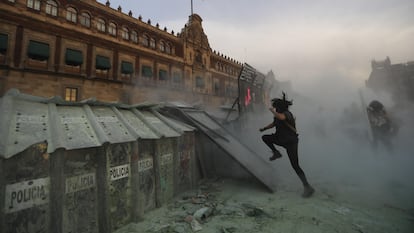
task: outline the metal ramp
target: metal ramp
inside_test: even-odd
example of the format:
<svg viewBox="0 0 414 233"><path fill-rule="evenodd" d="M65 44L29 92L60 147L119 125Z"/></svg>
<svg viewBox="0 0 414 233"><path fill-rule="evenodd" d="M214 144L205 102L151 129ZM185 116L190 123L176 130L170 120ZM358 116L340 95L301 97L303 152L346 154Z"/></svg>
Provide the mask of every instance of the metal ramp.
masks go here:
<svg viewBox="0 0 414 233"><path fill-rule="evenodd" d="M270 163L262 158L232 135L207 113L203 111L190 108L180 109L182 116L194 126L207 135L211 140L236 161L251 174L266 186L272 192L276 191L276 183L272 174L274 171Z"/></svg>

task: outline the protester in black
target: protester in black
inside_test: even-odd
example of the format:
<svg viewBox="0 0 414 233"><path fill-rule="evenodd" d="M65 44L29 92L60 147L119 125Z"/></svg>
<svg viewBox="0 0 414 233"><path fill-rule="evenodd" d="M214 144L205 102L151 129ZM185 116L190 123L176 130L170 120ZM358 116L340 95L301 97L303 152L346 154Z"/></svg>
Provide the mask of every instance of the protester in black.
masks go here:
<svg viewBox="0 0 414 233"><path fill-rule="evenodd" d="M379 141L382 142L386 149L390 152L392 149L391 137L395 131L395 126L394 128L391 121L388 116L383 104L376 100L373 100L367 108L367 112L372 131L373 141L373 145L376 149Z"/></svg>
<svg viewBox="0 0 414 233"><path fill-rule="evenodd" d="M288 109L291 104L292 106L292 101L286 100L286 96L284 92L282 100L278 98L272 99L272 107L268 109L272 112L274 118L273 122L266 126L260 129L261 132L274 127L276 128L276 132L272 134L262 136L262 139L267 146L272 150L273 155L269 158L271 162L272 161L283 156L281 154L275 147L275 144L286 149L290 162L293 168L301 180L303 184L304 188L303 197L310 197L314 192L314 190L308 182L306 178L305 174L299 165L298 154L298 135L296 131L295 120L293 115Z"/></svg>

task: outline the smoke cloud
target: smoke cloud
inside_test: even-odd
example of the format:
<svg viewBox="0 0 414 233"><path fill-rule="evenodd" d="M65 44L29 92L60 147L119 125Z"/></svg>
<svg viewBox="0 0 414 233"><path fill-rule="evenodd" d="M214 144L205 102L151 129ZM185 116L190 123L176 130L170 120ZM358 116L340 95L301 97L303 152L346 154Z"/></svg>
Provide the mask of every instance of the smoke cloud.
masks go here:
<svg viewBox="0 0 414 233"><path fill-rule="evenodd" d="M299 144L299 157L300 165L305 172L309 181L317 190L321 194L355 202L370 203L374 205L387 205L410 210L414 209L414 183L412 183L414 158L412 146L412 139L414 135L414 123L411 119L414 114L414 105L397 108L388 95L375 93L369 90L350 84L338 82L335 86L333 81L319 87L321 92L306 96L298 93L293 90L288 91L288 97L294 100L291 110L295 116L300 139ZM393 121L397 123L399 127L398 133L392 140L394 150L388 151L381 143L375 150L368 138L369 125L358 93L361 89L366 103L376 99L383 103ZM246 135L240 140L244 141L266 160L271 156L270 150L261 140L261 134L258 129L270 123L272 119L271 112L267 110L249 118L249 122L240 135ZM278 180L282 188L301 191L302 187L301 183L290 164L284 148L278 147L284 156L280 159L271 162L275 170L274 178ZM280 97L281 93L272 93L272 97ZM265 134L272 134L275 130L267 130ZM354 93L345 95L342 93Z"/></svg>
<svg viewBox="0 0 414 233"><path fill-rule="evenodd" d="M317 188L317 192L358 200L393 205L405 208L414 208L414 181L412 183L414 158L411 142L414 134L413 112L414 106L397 107L387 95L373 93L363 88L371 70L370 63L372 59L382 60L389 56L393 64L411 61L414 48L413 1L409 0L386 1L382 0L318 1L260 1L254 2L246 0L235 1L208 0L210 1L194 1L194 12L203 18L203 29L208 37L211 48L240 62L247 62L263 73L272 70L279 81L291 81L294 90L287 93L294 101L291 111L295 114L300 135L299 150L300 163L310 181ZM130 1L115 0L110 2L113 7L121 5L124 11L132 10L135 16L142 15L144 19L150 18L164 27L179 32L187 22L190 11L189 1L144 1L138 5ZM376 99L382 102L399 126L398 134L393 138L394 150L390 153L380 146L377 150L373 150L367 138L368 127L358 92L362 88L366 102ZM243 132L239 133L250 147L266 159L270 156L269 150L261 140L258 129L272 121L271 113L266 111L255 116L250 116ZM300 182L290 165L283 150L284 158L272 162L276 172L274 176L286 188L301 189ZM273 93L272 97L278 96L282 93Z"/></svg>

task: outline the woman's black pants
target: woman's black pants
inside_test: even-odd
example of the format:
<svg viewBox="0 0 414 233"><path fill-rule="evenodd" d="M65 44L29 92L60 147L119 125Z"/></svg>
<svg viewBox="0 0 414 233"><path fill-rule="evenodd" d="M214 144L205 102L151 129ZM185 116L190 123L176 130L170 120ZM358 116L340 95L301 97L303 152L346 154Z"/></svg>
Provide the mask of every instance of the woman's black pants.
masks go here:
<svg viewBox="0 0 414 233"><path fill-rule="evenodd" d="M283 144L278 141L273 133L270 135L264 135L263 134L262 139L267 146L273 151L277 151L277 150L274 145L277 145L282 147L286 149L291 165L301 180L304 186L308 186L309 185L305 175L304 172L299 165L298 154L298 142L291 143L287 144Z"/></svg>

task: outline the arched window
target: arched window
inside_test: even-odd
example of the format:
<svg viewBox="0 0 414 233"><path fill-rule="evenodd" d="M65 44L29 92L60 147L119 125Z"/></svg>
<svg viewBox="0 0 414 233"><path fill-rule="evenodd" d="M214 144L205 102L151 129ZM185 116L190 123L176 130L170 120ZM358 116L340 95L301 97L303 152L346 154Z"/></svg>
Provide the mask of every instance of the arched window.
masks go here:
<svg viewBox="0 0 414 233"><path fill-rule="evenodd" d="M167 54L171 54L171 46L168 42L165 46L165 51Z"/></svg>
<svg viewBox="0 0 414 233"><path fill-rule="evenodd" d="M46 6L45 10L46 14L54 16L57 16L58 9L57 5L58 6L56 2L52 0L47 0L46 5Z"/></svg>
<svg viewBox="0 0 414 233"><path fill-rule="evenodd" d="M72 7L68 7L67 10L66 15L66 19L71 22L76 23L77 21L77 13L76 9L75 9Z"/></svg>
<svg viewBox="0 0 414 233"><path fill-rule="evenodd" d="M88 13L84 12L82 12L80 16L80 21L81 25L82 25L89 28L91 25L91 17Z"/></svg>
<svg viewBox="0 0 414 233"><path fill-rule="evenodd" d="M128 28L124 27L122 29L122 38L126 40L129 40L129 32Z"/></svg>
<svg viewBox="0 0 414 233"><path fill-rule="evenodd" d="M97 20L97 29L102 32L105 32L106 30L106 25L104 20L100 18Z"/></svg>
<svg viewBox="0 0 414 233"><path fill-rule="evenodd" d="M149 37L147 35L143 35L142 41L142 45L148 47L149 45Z"/></svg>
<svg viewBox="0 0 414 233"><path fill-rule="evenodd" d="M201 52L197 50L196 53L195 61L199 63L202 63L202 56Z"/></svg>
<svg viewBox="0 0 414 233"><path fill-rule="evenodd" d="M151 38L150 41L150 48L155 49L156 46L155 39Z"/></svg>
<svg viewBox="0 0 414 233"><path fill-rule="evenodd" d="M111 22L108 27L108 33L111 35L116 36L117 30L115 23Z"/></svg>
<svg viewBox="0 0 414 233"><path fill-rule="evenodd" d="M159 44L159 47L161 52L165 52L165 44L162 40Z"/></svg>
<svg viewBox="0 0 414 233"><path fill-rule="evenodd" d="M132 31L131 34L131 39L134 43L138 43L138 35L136 31Z"/></svg>
<svg viewBox="0 0 414 233"><path fill-rule="evenodd" d="M41 2L40 0L27 0L27 7L28 7L35 10L40 10L40 6Z"/></svg>

